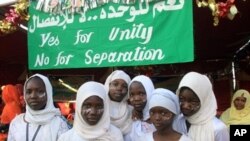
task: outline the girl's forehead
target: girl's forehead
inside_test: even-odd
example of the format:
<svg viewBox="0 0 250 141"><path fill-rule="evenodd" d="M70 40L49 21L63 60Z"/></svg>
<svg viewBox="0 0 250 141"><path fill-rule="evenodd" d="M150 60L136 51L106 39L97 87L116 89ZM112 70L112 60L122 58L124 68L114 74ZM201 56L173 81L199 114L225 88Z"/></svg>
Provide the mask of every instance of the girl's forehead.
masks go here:
<svg viewBox="0 0 250 141"><path fill-rule="evenodd" d="M94 103L99 102L103 102L103 99L101 97L94 95L92 96L90 96L84 100L85 104L87 102Z"/></svg>
<svg viewBox="0 0 250 141"><path fill-rule="evenodd" d="M31 78L27 81L26 86L27 88L27 86L32 84L33 85L37 85L46 87L45 86L45 85L42 79L38 77L35 77Z"/></svg>
<svg viewBox="0 0 250 141"><path fill-rule="evenodd" d="M179 95L183 97L186 97L194 99L199 99L198 95L191 89L189 88L184 87L186 88L181 89L180 94Z"/></svg>
<svg viewBox="0 0 250 141"><path fill-rule="evenodd" d="M142 90L146 91L146 90L141 82L134 81L134 83L133 81L129 87L129 90Z"/></svg>
<svg viewBox="0 0 250 141"><path fill-rule="evenodd" d="M170 112L170 110L162 106L155 106L150 109L152 111L166 111Z"/></svg>
<svg viewBox="0 0 250 141"><path fill-rule="evenodd" d="M130 86L143 86L143 84L141 82L137 81L133 81Z"/></svg>
<svg viewBox="0 0 250 141"><path fill-rule="evenodd" d="M42 79L39 77L34 77L30 78L27 82L27 84L31 82L33 83L36 82L44 83Z"/></svg>
<svg viewBox="0 0 250 141"><path fill-rule="evenodd" d="M123 79L115 79L110 82L113 82L121 83L125 83L127 82Z"/></svg>

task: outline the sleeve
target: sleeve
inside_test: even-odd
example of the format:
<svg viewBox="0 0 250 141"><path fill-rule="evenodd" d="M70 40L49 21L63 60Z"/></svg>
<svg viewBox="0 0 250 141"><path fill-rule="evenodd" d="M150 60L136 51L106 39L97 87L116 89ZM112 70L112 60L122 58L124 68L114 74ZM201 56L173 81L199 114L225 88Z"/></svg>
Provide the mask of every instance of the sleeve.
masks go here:
<svg viewBox="0 0 250 141"><path fill-rule="evenodd" d="M68 122L67 123L66 117L65 119L62 115L61 117L61 120L59 129L58 133L58 137L60 137L60 135L64 133L70 129L71 128L72 128Z"/></svg>
<svg viewBox="0 0 250 141"><path fill-rule="evenodd" d="M124 141L122 133L120 129L112 125L111 126L111 134L114 134L112 135L115 141Z"/></svg>
<svg viewBox="0 0 250 141"><path fill-rule="evenodd" d="M65 137L64 136L66 135L62 134L61 133L61 137L60 135L58 141L65 141Z"/></svg>
<svg viewBox="0 0 250 141"><path fill-rule="evenodd" d="M229 124L227 123L229 116L229 114L230 110L228 109L222 113L220 117L220 120L224 122L225 124Z"/></svg>
<svg viewBox="0 0 250 141"><path fill-rule="evenodd" d="M16 129L15 126L15 122L11 122L9 129L7 141L15 141L14 134L14 133L18 131L14 130Z"/></svg>
<svg viewBox="0 0 250 141"><path fill-rule="evenodd" d="M191 138L184 134L183 133L179 141L193 141Z"/></svg>
<svg viewBox="0 0 250 141"><path fill-rule="evenodd" d="M61 135L57 141L74 141L78 140L72 129L62 134Z"/></svg>
<svg viewBox="0 0 250 141"><path fill-rule="evenodd" d="M218 119L219 122L216 124L215 137L215 141L230 141L230 137L228 128L226 126L223 122Z"/></svg>
<svg viewBox="0 0 250 141"><path fill-rule="evenodd" d="M136 141L154 141L153 136L153 132L149 132L151 133L145 133L145 135L141 136L136 139Z"/></svg>

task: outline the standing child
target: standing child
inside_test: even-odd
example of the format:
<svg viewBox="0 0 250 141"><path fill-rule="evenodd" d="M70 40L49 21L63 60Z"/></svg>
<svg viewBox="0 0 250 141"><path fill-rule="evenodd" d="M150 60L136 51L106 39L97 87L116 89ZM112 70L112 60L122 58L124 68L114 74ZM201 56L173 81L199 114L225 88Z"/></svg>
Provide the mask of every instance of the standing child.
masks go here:
<svg viewBox="0 0 250 141"><path fill-rule="evenodd" d="M8 137L8 141L57 141L58 137L63 133L67 131L69 128L67 123L62 116L59 109L54 107L53 100L53 96L52 98L53 93L52 86L48 78L40 74L35 74L27 79L24 85L24 98L26 102L26 112L15 117L11 122Z"/></svg>
<svg viewBox="0 0 250 141"><path fill-rule="evenodd" d="M196 72L188 72L182 79L177 90L177 96L179 97L180 107L182 113L176 123L175 129L181 132L187 134L194 141L229 141L229 133L225 124L220 120L216 116L217 104L215 96L213 90L212 85L208 77L204 75L200 74Z"/></svg>
<svg viewBox="0 0 250 141"><path fill-rule="evenodd" d="M109 106L107 99L106 91L103 84L97 82L91 81L85 83L81 86L80 87L77 92L76 103L76 110L74 122L73 127L72 129L62 135L61 136L58 141L113 141L123 141L123 137L121 131L116 127L111 124L110 123Z"/></svg>
<svg viewBox="0 0 250 141"><path fill-rule="evenodd" d="M110 111L111 123L116 126L122 131L124 138L125 141L129 141L131 140L127 134L131 131L132 123L132 107L128 105L128 86L131 80L129 75L124 72L125 71L120 70L116 70L110 74L107 78L105 84L105 88L107 89L108 93L107 92L108 95Z"/></svg>
<svg viewBox="0 0 250 141"><path fill-rule="evenodd" d="M168 141L166 140L175 141L191 141L191 139L185 135L178 132L173 129L172 125L174 121L179 114L180 113L178 97L172 92L169 90L162 88L158 88L153 91L153 94L149 102L149 106L150 112L149 110L150 115L150 119L151 121L154 125L156 129L156 131L154 132L148 133L139 140L137 141Z"/></svg>
<svg viewBox="0 0 250 141"><path fill-rule="evenodd" d="M134 77L130 83L129 88L129 98L130 102L133 107L132 116L133 122L132 129L129 136L133 140L131 141L136 141L142 136L146 133L152 132L156 130L155 129L154 125L150 122L149 115L149 107L148 103L152 94L154 87L153 83L150 78L144 75L140 75L135 77Z"/></svg>

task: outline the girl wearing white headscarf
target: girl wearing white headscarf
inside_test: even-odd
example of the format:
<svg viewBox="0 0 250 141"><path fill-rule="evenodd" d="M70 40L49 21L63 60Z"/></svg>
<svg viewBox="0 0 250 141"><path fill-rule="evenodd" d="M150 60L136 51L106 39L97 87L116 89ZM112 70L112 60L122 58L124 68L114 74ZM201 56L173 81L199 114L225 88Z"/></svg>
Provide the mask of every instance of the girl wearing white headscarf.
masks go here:
<svg viewBox="0 0 250 141"><path fill-rule="evenodd" d="M48 78L40 74L36 74L28 78L24 85L24 98L26 102L27 103L27 97L28 93L31 93L32 89L27 90L27 84L35 86L37 88L33 90L36 91L36 94L39 93L42 86L36 85L42 81L43 82L45 86L45 92L40 96L32 96L34 102L36 97L36 99L38 99L42 97L46 97L46 103L45 107L40 110L35 110L31 108L29 104L27 104L26 105L26 112L17 116L16 118L12 120L9 131L8 141L31 141L29 140L36 141L57 141L58 137L63 133L70 129L66 121L62 116L59 109L54 107L53 98L53 93L52 86ZM37 103L40 100L36 100Z"/></svg>
<svg viewBox="0 0 250 141"><path fill-rule="evenodd" d="M116 127L111 124L110 125L109 104L107 104L107 98L106 91L103 84L97 82L91 81L85 83L79 88L77 92L76 103L76 110L73 128L60 136L59 141L123 141L123 137L121 131ZM92 125L88 124L83 118L81 113L82 109L82 106L85 100L92 96L96 96L102 99L103 101L104 106L103 113L100 119L97 123L98 124Z"/></svg>
<svg viewBox="0 0 250 141"><path fill-rule="evenodd" d="M133 122L132 129L130 133L130 139L131 137L132 141L136 141L142 136L146 133L152 132L156 130L155 129L154 125L150 122L149 117L149 104L148 104L151 97L152 93L154 89L154 85L150 78L144 75L141 75L134 77L131 81L129 85L129 94L131 105L133 105L134 109L134 113L137 112L135 106L142 106L142 102L143 103L145 104L142 110L142 112L140 116L133 116ZM137 90L132 90L132 86L133 87L134 87L136 83L137 87L133 88ZM135 104L133 104L135 99L137 99ZM134 97L141 97L139 98L140 99ZM138 91L134 93L133 91ZM145 98L141 99L140 98L144 97ZM145 92L145 96L144 94Z"/></svg>
<svg viewBox="0 0 250 141"><path fill-rule="evenodd" d="M124 140L127 141L131 140L130 139L130 138L126 136L130 131L132 126L132 107L128 105L128 86L131 80L129 75L124 72L125 71L120 70L116 70L110 74L107 78L105 82L105 87L107 91L109 103L110 111L111 123L119 128L122 132L124 136ZM125 94L123 98L120 102L113 100L110 98L112 93L110 88L111 88L115 87L115 93L119 93L119 95ZM126 88L125 86L118 86L123 84L120 84L125 82L126 84ZM124 82L121 82L117 80L123 80Z"/></svg>
<svg viewBox="0 0 250 141"><path fill-rule="evenodd" d="M167 89L162 88L158 88L153 91L153 94L150 100L149 99L150 118L153 123L157 124L156 126L157 130L154 132L147 133L143 136L137 141L153 141L157 139L161 140L165 140L165 139L173 141L192 141L191 139L184 134L181 134L173 129L172 126L173 123L176 118L180 113L179 102L178 97L171 91Z"/></svg>
<svg viewBox="0 0 250 141"><path fill-rule="evenodd" d="M178 122L176 123L175 128L179 131L188 135L192 140L197 141L229 141L229 133L225 124L217 118L216 117L217 104L215 96L213 90L212 85L208 77L205 75L200 74L196 72L188 72L182 79L177 90L177 95L180 97L182 89L190 89L192 92L192 94L197 96L199 100L199 104L192 108L191 112L195 110L196 108L196 112L192 113L192 115L186 116L183 115L179 116ZM182 100L180 99L181 111L182 109ZM189 130L188 128L186 122L187 121L190 125ZM196 102L192 101L194 103L198 103ZM184 102L187 103L187 101Z"/></svg>

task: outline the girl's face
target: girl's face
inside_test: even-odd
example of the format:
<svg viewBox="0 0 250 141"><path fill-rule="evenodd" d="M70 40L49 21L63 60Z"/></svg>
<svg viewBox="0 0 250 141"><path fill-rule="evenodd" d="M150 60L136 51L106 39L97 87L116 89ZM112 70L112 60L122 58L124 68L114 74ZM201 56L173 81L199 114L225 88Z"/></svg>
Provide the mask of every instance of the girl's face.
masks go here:
<svg viewBox="0 0 250 141"><path fill-rule="evenodd" d="M198 97L190 88L184 87L185 88L181 88L179 96L180 107L181 111L184 115L185 116L191 116L197 112L200 108L201 104L200 105L200 101Z"/></svg>
<svg viewBox="0 0 250 141"><path fill-rule="evenodd" d="M100 97L96 96L91 96L85 100L82 105L81 112L82 117L86 123L87 122L90 125L96 125L98 123L102 116L104 111L104 103L102 99Z"/></svg>
<svg viewBox="0 0 250 141"><path fill-rule="evenodd" d="M173 119L174 115L172 112L167 109L166 108L157 106L158 107L155 107L151 108L149 112L150 112L150 119L152 123L153 123L157 130L165 130L163 129L168 128L172 126Z"/></svg>
<svg viewBox="0 0 250 141"><path fill-rule="evenodd" d="M234 101L234 105L237 110L241 110L244 109L245 105L247 99L243 96L239 96L241 97L236 97Z"/></svg>
<svg viewBox="0 0 250 141"><path fill-rule="evenodd" d="M133 106L136 111L143 111L143 110L145 106L147 101L147 97L146 92L143 86L140 82L134 82L136 81L132 82L129 88L129 99L132 106Z"/></svg>
<svg viewBox="0 0 250 141"><path fill-rule="evenodd" d="M41 78L37 77L33 77L26 83L25 92L25 98L27 103L32 110L41 110L45 108L47 101L47 95L45 85Z"/></svg>
<svg viewBox="0 0 250 141"><path fill-rule="evenodd" d="M126 82L122 79L116 79L112 81L109 86L109 96L112 101L121 102L123 99L127 94L128 90L128 86Z"/></svg>

